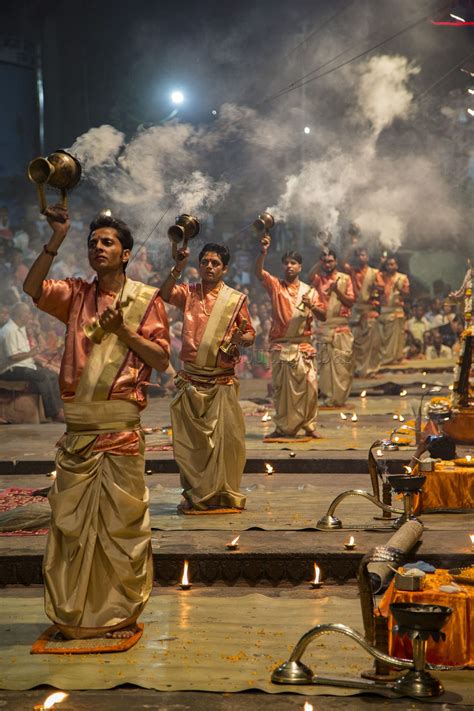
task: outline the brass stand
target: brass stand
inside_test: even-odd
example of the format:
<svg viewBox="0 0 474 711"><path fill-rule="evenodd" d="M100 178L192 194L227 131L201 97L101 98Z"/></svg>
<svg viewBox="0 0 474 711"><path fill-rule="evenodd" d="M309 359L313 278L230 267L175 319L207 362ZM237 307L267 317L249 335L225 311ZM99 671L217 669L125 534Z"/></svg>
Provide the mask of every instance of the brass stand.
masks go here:
<svg viewBox="0 0 474 711"><path fill-rule="evenodd" d="M390 608L399 625L398 629L401 634L407 634L413 639L414 661L404 661L391 656L368 644L358 632L343 624L321 624L314 627L301 637L294 648L288 660L274 670L271 677L272 683L290 685L322 685L361 689L378 693L392 698L402 696L417 698L427 698L441 695L444 690L440 682L427 671L426 658L426 641L431 635L436 641L441 636L440 631L453 611L448 607L428 605L413 605L409 603L391 604ZM393 683L384 683L367 680L318 676L300 660L313 638L330 633L342 634L352 639L373 657L386 664L409 672ZM436 665L436 669L450 668Z"/></svg>

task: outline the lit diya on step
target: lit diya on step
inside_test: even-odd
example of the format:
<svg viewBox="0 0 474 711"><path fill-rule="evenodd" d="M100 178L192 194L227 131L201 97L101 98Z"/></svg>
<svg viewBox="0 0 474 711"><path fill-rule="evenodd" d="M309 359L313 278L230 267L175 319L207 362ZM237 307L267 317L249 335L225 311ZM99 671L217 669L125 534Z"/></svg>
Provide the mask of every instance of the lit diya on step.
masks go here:
<svg viewBox="0 0 474 711"><path fill-rule="evenodd" d="M344 542L344 548L347 550L354 550L356 546L355 540L352 534L348 540L349 541Z"/></svg>
<svg viewBox="0 0 474 711"><path fill-rule="evenodd" d="M471 548L474 552L474 534L469 534L469 536L471 543Z"/></svg>
<svg viewBox="0 0 474 711"><path fill-rule="evenodd" d="M239 547L239 543L240 535L239 535L231 541L232 542L226 544L226 548L229 550L237 550Z"/></svg>
<svg viewBox="0 0 474 711"><path fill-rule="evenodd" d="M63 692L56 692L51 694L45 699L44 703L40 704L34 706L34 711L43 711L49 709L54 709L56 706L58 704L65 700L68 696L68 694Z"/></svg>
<svg viewBox="0 0 474 711"><path fill-rule="evenodd" d="M318 589L322 587L321 574L321 572L319 567L315 562L314 565L314 569L315 575L313 581L311 581L310 586L311 589Z"/></svg>
<svg viewBox="0 0 474 711"><path fill-rule="evenodd" d="M182 578L181 579L179 586L182 590L188 590L191 588L191 584L189 580L188 571L189 565L187 560L184 561L184 562Z"/></svg>
<svg viewBox="0 0 474 711"><path fill-rule="evenodd" d="M267 475L273 475L274 471L274 467L270 464L269 463L265 463L265 470Z"/></svg>

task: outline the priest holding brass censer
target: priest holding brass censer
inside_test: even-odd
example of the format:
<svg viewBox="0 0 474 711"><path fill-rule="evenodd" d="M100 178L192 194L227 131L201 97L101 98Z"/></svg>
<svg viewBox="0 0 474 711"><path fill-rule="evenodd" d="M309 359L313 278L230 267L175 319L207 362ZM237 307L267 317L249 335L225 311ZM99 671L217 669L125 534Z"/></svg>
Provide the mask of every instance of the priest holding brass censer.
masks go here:
<svg viewBox="0 0 474 711"><path fill-rule="evenodd" d="M293 250L282 256L284 279L279 279L264 269L264 264L271 242L270 236L256 227L257 235L260 239L260 252L256 264L255 273L270 296L272 308L272 324L270 332L270 342L276 430L264 439L295 439L301 430L310 438L317 439L316 422L318 402L317 372L315 363L316 351L311 342L313 319L324 321L326 317L326 309L316 289L300 280L299 276L302 269L302 256Z"/></svg>
<svg viewBox="0 0 474 711"><path fill-rule="evenodd" d="M47 276L55 257L62 246L70 227L69 216L62 204L45 210L52 234L24 280L24 291L31 296L38 308L55 317L67 326L60 376L60 386L67 426L66 432L59 441L56 462L57 477L49 495L52 515L43 568L45 584L45 611L66 639L109 637L137 641L141 633L136 622L150 595L153 578L148 493L144 480L144 436L140 421L140 412L146 405L146 386L152 370L165 371L169 361L169 334L165 308L157 289L125 277L133 246L133 237L127 225L109 214L101 213L91 224L87 242L89 263L97 276L90 282L77 278L50 280Z"/></svg>
<svg viewBox="0 0 474 711"><path fill-rule="evenodd" d="M182 347L181 358L183 365L176 378L178 391L171 405L174 456L179 468L184 497L177 510L184 514L240 513L245 507L245 498L239 490L245 462L245 427L243 415L238 400L238 384L234 368L239 359L239 348L252 346L255 337L246 303L246 296L225 284L224 280L231 254L223 244L207 243L199 253L200 284L178 284L189 258L188 240L194 238L199 222L190 216L179 216L168 234L173 243L173 252L175 263L160 290L162 299L183 311ZM176 231L175 226L181 227L181 234Z"/></svg>

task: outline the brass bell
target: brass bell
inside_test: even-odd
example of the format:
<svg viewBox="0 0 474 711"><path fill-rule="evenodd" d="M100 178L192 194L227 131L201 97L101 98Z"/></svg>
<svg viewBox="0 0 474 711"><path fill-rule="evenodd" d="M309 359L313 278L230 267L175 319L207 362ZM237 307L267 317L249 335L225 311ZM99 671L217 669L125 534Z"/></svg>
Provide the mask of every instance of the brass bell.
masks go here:
<svg viewBox="0 0 474 711"><path fill-rule="evenodd" d="M100 344L106 334L106 332L100 323L99 319L94 319L92 322L88 323L83 326L83 331L87 338L89 338L93 343Z"/></svg>
<svg viewBox="0 0 474 711"><path fill-rule="evenodd" d="M254 222L253 226L259 237L261 237L265 234L267 234L269 229L273 227L275 223L273 216L268 212L262 212Z"/></svg>
<svg viewBox="0 0 474 711"><path fill-rule="evenodd" d="M47 184L61 192L61 201L62 207L67 208L67 192L71 190L79 183L82 171L80 163L74 156L63 150L58 150L45 157L39 157L32 160L28 166L28 178L37 186L40 210L43 215L48 209L45 194L44 186Z"/></svg>

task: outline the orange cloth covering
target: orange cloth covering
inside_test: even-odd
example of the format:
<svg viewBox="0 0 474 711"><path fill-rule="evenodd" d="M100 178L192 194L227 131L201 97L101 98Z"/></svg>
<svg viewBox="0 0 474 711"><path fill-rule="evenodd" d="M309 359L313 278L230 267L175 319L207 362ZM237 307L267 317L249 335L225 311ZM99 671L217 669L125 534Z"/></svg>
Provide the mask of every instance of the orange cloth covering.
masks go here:
<svg viewBox="0 0 474 711"><path fill-rule="evenodd" d="M210 315L220 290L220 285L208 293L203 297L201 283L196 284L176 284L173 288L168 302L183 311L182 346L180 358L183 362L195 363L198 350ZM255 335L245 297L240 309L233 320L232 325L239 326L244 318L247 322L244 333L250 332ZM229 369L239 362L240 357L230 357L220 352L217 362L217 368Z"/></svg>
<svg viewBox="0 0 474 711"><path fill-rule="evenodd" d="M289 283L272 275L267 271L262 271L262 283L271 299L272 309L272 324L269 336L271 350L281 350L282 343L275 343L276 340L285 338L289 322L291 321L298 297L300 282ZM302 335L310 340L312 333L313 315L309 311ZM312 304L324 310L325 306L316 288L308 287L312 289ZM301 351L314 354L316 352L313 346L309 343L299 343L298 346Z"/></svg>
<svg viewBox="0 0 474 711"><path fill-rule="evenodd" d="M419 592L414 592L395 590L393 580L385 593L375 614L388 618L389 638L389 654L398 658L407 659L412 659L412 645L410 640L405 636L401 638L391 631L395 621L389 611L389 604L396 602L409 602L448 606L454 611L442 631L446 634L446 640L437 642L430 639L427 644L427 659L428 663L457 666L474 666L474 586L463 585L461 591L453 594L439 591L439 587L453 582L449 573L445 570L438 569L435 574L427 574L423 581L424 589Z"/></svg>
<svg viewBox="0 0 474 711"><path fill-rule="evenodd" d="M335 270L330 274L328 275L322 272L321 274L316 274L313 279L313 285L318 291L325 304L329 300L328 291L331 284L341 277L346 277L343 273ZM337 304L337 312L327 313L328 319L339 317L344 317L348 318L351 314L351 309L338 301ZM351 278L348 277L345 292L345 296L353 302L355 299L353 287ZM349 330L349 325L336 328L336 330Z"/></svg>
<svg viewBox="0 0 474 711"><path fill-rule="evenodd" d="M445 510L474 510L474 467L465 467L456 465L449 461L435 462L435 471L426 473L426 480L421 494L416 496L414 507L415 514Z"/></svg>
<svg viewBox="0 0 474 711"><path fill-rule="evenodd" d="M56 318L67 326L64 349L59 377L61 396L64 401L74 401L75 392L88 357L93 347L92 341L85 336L83 326L96 318L96 278L91 283L81 279L72 278L63 280L44 280L42 294L36 305L42 310ZM146 386L151 374L151 368L138 357L130 349L112 385L107 399L128 400L136 403L141 409L146 406ZM157 293L156 297L152 299L137 332L160 346L169 354L168 320L163 302ZM139 441L138 432L98 434L93 451L107 451L120 455L138 455ZM99 290L97 309L100 313L115 302L116 294Z"/></svg>

